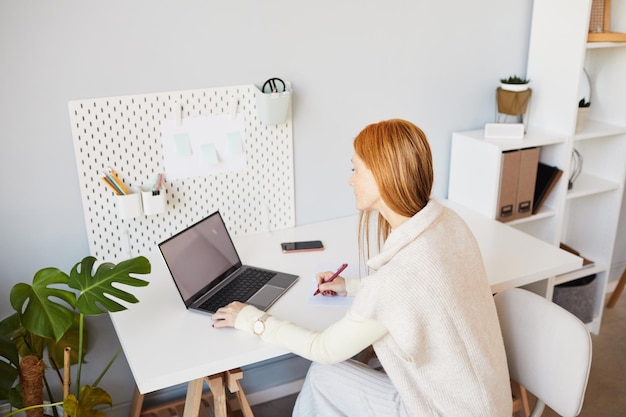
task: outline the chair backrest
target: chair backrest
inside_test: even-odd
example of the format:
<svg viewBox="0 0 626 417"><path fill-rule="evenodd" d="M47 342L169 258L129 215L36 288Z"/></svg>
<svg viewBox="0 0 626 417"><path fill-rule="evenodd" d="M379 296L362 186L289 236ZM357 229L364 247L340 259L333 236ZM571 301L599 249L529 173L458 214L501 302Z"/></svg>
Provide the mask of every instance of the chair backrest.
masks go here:
<svg viewBox="0 0 626 417"><path fill-rule="evenodd" d="M573 417L578 415L582 407L590 369L592 352L591 338L585 325L575 316L559 306L538 295L524 289L514 288L497 293L494 298L496 304L508 362L510 377L524 387L539 399L530 416L540 416L546 404L562 417Z"/></svg>

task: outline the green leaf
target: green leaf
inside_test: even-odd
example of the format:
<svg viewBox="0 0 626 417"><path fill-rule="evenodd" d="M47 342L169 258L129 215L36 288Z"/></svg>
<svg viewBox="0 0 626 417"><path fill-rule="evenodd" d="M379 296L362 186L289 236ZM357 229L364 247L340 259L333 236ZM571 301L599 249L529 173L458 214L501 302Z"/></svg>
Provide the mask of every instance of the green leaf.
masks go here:
<svg viewBox="0 0 626 417"><path fill-rule="evenodd" d="M71 288L79 290L80 294L76 303L76 307L80 313L87 315L96 315L124 310L127 308L115 300L119 300L129 303L137 303L138 299L133 295L113 285L114 284L122 284L130 286L139 287L148 285L148 281L132 277L130 274L145 274L150 272L150 264L147 258L142 256L123 261L116 265L111 263L102 263L97 269L95 275L91 275L95 261L94 257L85 257L81 262L76 264L70 274L68 284Z"/></svg>
<svg viewBox="0 0 626 417"><path fill-rule="evenodd" d="M8 400L10 392L19 375L19 359L17 349L12 340L6 336L0 334L0 358L5 359L0 361L0 400Z"/></svg>
<svg viewBox="0 0 626 417"><path fill-rule="evenodd" d="M12 407L18 409L24 408L23 403L23 391L22 387L18 384L18 385L12 388L9 394L9 396L8 400Z"/></svg>
<svg viewBox="0 0 626 417"><path fill-rule="evenodd" d="M105 404L112 405L112 400L109 394L101 388L88 386L82 386L80 390L79 400L73 395L68 395L63 402L63 407L70 417L106 417L106 414L101 411L95 410L94 407Z"/></svg>
<svg viewBox="0 0 626 417"><path fill-rule="evenodd" d="M75 313L73 322L71 326L59 341L54 341L46 338L45 343L48 348L48 355L51 363L55 364L61 370L63 366L65 348L68 347L71 349L70 356L70 364L74 364L78 363L79 343L79 315ZM83 352L88 352L88 346L87 342L88 336L87 332L84 332L83 337Z"/></svg>
<svg viewBox="0 0 626 417"><path fill-rule="evenodd" d="M32 285L21 283L16 284L11 290L10 301L13 308L19 314L22 325L31 332L42 337L59 340L71 325L74 313L71 309L55 300L61 300L71 307L75 306L75 294L69 291L49 286L68 283L68 275L56 268L44 268L35 274Z"/></svg>
<svg viewBox="0 0 626 417"><path fill-rule="evenodd" d="M44 338L37 335L29 331L22 327L20 331L13 339L14 342L18 350L19 356L24 357L29 355L33 355L39 358L43 357L44 348L46 340L51 340L53 339Z"/></svg>
<svg viewBox="0 0 626 417"><path fill-rule="evenodd" d="M23 328L20 321L19 316L16 312L10 316L7 317L0 322L0 334L7 337L11 339Z"/></svg>

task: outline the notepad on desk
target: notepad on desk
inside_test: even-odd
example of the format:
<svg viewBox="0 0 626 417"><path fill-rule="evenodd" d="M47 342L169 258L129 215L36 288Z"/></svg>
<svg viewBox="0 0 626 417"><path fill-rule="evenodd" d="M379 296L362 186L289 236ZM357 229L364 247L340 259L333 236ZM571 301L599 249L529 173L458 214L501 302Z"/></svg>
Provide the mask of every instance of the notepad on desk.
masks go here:
<svg viewBox="0 0 626 417"><path fill-rule="evenodd" d="M307 300L308 305L326 306L333 307L342 307L347 308L351 306L354 298L354 296L349 296L345 297L336 295L324 295L320 293L318 295L314 295L317 289L317 283L314 278L311 282L311 286ZM353 268L349 265L341 274L342 277L348 279L355 277L356 273ZM330 271L337 268L335 264L324 263L317 266L317 271Z"/></svg>
<svg viewBox="0 0 626 417"><path fill-rule="evenodd" d="M355 296L349 296L345 297L337 295L327 295L319 294L313 297L313 294L317 288L316 282L311 287L310 294L307 299L307 304L310 305L322 306L335 307L341 307L348 308L351 306Z"/></svg>

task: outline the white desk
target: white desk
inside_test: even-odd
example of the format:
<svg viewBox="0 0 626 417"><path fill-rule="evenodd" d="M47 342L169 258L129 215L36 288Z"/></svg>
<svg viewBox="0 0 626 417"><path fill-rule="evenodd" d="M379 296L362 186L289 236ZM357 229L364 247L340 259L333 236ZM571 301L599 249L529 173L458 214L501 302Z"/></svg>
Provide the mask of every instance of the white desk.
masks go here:
<svg viewBox="0 0 626 417"><path fill-rule="evenodd" d="M148 255L152 268L147 287L130 289L141 301L125 311L112 314L112 319L140 393L144 394L282 355L288 352L262 342L259 338L233 329L213 329L209 315L187 311L177 292L166 266L157 249ZM344 218L265 233L235 237L235 244L244 263L283 271L299 275L301 279L268 311L274 315L314 329L323 329L340 317L346 309L339 307L324 307L307 304L315 274L321 270L334 269L346 262L350 264L345 276L358 274L357 215ZM495 293L506 288L524 285L580 268L582 259L519 231L450 202L443 202L460 214L472 229L480 245L492 289ZM327 250L317 252L282 254L280 242L321 239Z"/></svg>

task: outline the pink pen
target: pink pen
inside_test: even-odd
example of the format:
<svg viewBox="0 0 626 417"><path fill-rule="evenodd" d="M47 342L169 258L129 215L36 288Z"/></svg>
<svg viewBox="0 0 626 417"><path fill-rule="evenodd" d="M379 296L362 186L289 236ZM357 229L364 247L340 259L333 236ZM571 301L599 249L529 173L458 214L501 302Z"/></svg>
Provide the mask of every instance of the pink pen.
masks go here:
<svg viewBox="0 0 626 417"><path fill-rule="evenodd" d="M347 263L343 263L334 274L326 280L324 282L326 283L331 282L336 278L338 277L341 272L347 268L348 264ZM319 294L320 292L319 288L315 291L314 296L315 296Z"/></svg>

